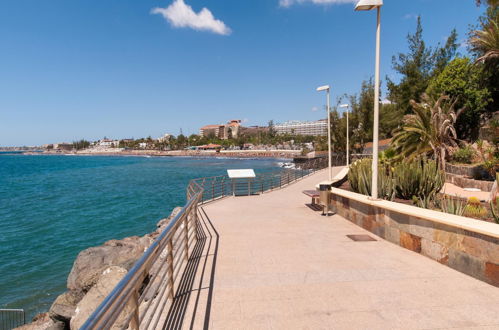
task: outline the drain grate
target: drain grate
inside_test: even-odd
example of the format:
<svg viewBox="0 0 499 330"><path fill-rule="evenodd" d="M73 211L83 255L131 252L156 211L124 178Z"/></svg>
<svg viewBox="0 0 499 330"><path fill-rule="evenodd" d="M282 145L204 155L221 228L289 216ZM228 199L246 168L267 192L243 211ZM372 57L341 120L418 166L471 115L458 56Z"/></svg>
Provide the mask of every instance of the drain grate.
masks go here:
<svg viewBox="0 0 499 330"><path fill-rule="evenodd" d="M377 240L368 235L345 235L349 238L354 241L365 242L371 241L375 241Z"/></svg>

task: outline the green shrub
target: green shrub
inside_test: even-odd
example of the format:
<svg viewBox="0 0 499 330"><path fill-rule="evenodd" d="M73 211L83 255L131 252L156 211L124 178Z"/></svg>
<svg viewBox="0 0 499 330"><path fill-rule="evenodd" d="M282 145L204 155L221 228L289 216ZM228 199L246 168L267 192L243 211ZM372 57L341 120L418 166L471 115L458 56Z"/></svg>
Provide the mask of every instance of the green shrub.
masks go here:
<svg viewBox="0 0 499 330"><path fill-rule="evenodd" d="M439 169L436 161L423 158L406 162L402 162L396 165L393 171L394 191L397 197L408 200L415 200L428 201L433 199L442 188L445 182L445 174ZM423 204L428 204L427 201Z"/></svg>
<svg viewBox="0 0 499 330"><path fill-rule="evenodd" d="M466 146L458 149L452 156L453 160L456 162L460 163L471 164L475 155L475 150L468 145Z"/></svg>

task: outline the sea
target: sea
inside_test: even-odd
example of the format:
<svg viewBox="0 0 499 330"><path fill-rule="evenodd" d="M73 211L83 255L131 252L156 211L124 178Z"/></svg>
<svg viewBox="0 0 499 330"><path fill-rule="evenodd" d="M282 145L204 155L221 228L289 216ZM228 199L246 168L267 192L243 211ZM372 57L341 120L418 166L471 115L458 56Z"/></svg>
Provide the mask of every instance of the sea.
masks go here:
<svg viewBox="0 0 499 330"><path fill-rule="evenodd" d="M227 174L226 169L254 169L257 173L278 170L278 159L242 159L171 157L79 156L55 155L24 155L17 153L0 153L0 308L24 308L27 321L38 313L47 311L57 296L65 291L67 278L77 254L84 249L101 244L108 240L149 233L153 231L158 221L168 216L174 207L185 205L185 189L190 179Z"/></svg>

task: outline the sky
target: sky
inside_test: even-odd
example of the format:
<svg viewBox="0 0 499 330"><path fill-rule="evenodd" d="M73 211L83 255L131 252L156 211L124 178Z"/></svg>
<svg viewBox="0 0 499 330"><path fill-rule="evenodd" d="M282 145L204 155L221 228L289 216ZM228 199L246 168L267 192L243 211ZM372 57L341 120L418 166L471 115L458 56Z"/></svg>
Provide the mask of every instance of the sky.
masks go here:
<svg viewBox="0 0 499 330"><path fill-rule="evenodd" d="M0 8L0 146L40 145L48 143L69 142L81 139L158 137L166 133L177 135L197 133L200 127L207 124L220 124L232 119L242 119L245 125L267 125L268 121L313 120L324 118L325 95L315 91L316 86L331 84L333 101L343 94L358 93L362 81L374 75L376 12L357 12L353 10L356 0L99 0L1 0ZM470 24L474 24L484 8L476 8L474 0L385 0L381 13L381 78L399 79L391 67L391 56L407 50L406 35L415 30L417 14L422 16L425 41L430 45L444 42L452 29L456 28L463 46L459 51L466 54L465 40Z"/></svg>

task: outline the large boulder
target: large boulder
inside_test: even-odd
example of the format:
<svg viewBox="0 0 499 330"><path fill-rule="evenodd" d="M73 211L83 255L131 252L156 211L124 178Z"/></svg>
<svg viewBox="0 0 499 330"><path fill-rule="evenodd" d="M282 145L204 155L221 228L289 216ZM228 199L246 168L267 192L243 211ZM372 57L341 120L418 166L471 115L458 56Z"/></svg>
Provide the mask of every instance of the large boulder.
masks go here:
<svg viewBox="0 0 499 330"><path fill-rule="evenodd" d="M78 304L74 314L70 322L70 329L79 329L89 317L109 294L126 274L127 270L121 267L115 266L111 266L103 271L95 285L91 288ZM120 328L124 325L124 321L130 314L131 310L130 308L126 308L120 315L112 328Z"/></svg>
<svg viewBox="0 0 499 330"><path fill-rule="evenodd" d="M182 208L183 207L175 207L169 216L169 217L163 219L158 222L157 225L156 231L148 235L155 240L163 231L174 218L181 212Z"/></svg>
<svg viewBox="0 0 499 330"><path fill-rule="evenodd" d="M74 263L71 271L68 277L67 284L68 289L73 291L86 292L97 282L100 276L105 269L111 266L120 266L128 271L138 259L142 256L145 251L152 243L153 239L147 236L141 237L134 236L126 238L122 240L112 240L105 243L101 246L88 248L80 253Z"/></svg>
<svg viewBox="0 0 499 330"><path fill-rule="evenodd" d="M33 319L31 323L30 323L14 329L15 330L65 330L65 324L60 321L55 321L50 318L49 313L43 313L36 315Z"/></svg>
<svg viewBox="0 0 499 330"><path fill-rule="evenodd" d="M49 314L51 318L57 321L61 321L68 324L75 311L77 304L83 297L84 293L80 291L68 291L60 295L59 295L53 303L49 311Z"/></svg>

